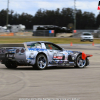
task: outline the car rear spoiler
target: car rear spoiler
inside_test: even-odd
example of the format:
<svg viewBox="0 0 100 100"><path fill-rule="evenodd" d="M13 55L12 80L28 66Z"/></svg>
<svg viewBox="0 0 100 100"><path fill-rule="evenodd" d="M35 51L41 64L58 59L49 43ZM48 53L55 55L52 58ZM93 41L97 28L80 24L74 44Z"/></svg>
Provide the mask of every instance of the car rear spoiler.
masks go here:
<svg viewBox="0 0 100 100"><path fill-rule="evenodd" d="M22 43L24 44L0 44L0 48L4 48L15 47L25 47L26 51L27 50L27 46L26 43Z"/></svg>

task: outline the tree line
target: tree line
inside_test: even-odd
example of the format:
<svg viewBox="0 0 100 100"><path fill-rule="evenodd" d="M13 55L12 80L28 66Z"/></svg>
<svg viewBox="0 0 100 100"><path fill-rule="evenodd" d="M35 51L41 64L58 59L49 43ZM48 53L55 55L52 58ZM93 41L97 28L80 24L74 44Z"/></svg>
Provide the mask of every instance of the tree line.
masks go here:
<svg viewBox="0 0 100 100"><path fill-rule="evenodd" d="M14 13L14 11L13 10L9 11L9 24L14 25L22 24L26 26L26 29L32 29L33 27L33 25L56 25L62 27L69 27L73 28L74 20L74 9L70 8L62 8L61 11L58 7L56 10L48 10L40 9L36 12L34 16L30 14L26 13L23 12L22 14ZM95 29L99 28L100 22L100 15L99 13L96 17L94 13L90 12L83 12L79 9L77 9L76 12L76 29ZM6 22L7 10L2 9L0 12L0 26L2 26L6 25Z"/></svg>

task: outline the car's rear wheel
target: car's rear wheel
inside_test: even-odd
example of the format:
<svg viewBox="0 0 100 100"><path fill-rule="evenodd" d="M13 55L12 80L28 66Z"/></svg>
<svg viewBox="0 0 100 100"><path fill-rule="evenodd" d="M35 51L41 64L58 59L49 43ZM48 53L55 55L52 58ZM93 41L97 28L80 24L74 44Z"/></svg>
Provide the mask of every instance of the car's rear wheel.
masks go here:
<svg viewBox="0 0 100 100"><path fill-rule="evenodd" d="M47 59L45 55L44 54L40 54L37 56L36 63L33 67L34 69L38 69L42 70L46 68L47 66Z"/></svg>
<svg viewBox="0 0 100 100"><path fill-rule="evenodd" d="M76 65L74 67L80 68L84 68L86 65L86 60L84 60L82 59L82 55L80 54L76 59Z"/></svg>
<svg viewBox="0 0 100 100"><path fill-rule="evenodd" d="M13 69L17 68L17 66L15 62L6 62L5 65L8 69Z"/></svg>

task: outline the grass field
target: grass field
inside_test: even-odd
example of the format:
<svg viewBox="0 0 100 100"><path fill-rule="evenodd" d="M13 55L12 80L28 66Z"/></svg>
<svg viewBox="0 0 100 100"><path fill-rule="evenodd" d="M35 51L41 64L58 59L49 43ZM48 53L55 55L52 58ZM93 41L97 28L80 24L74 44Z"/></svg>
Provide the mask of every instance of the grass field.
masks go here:
<svg viewBox="0 0 100 100"><path fill-rule="evenodd" d="M72 42L74 44L90 44L93 42L81 42L79 38L45 38L45 37L43 38L39 37L41 38L33 37L0 37L0 44L5 43L21 43L31 41L47 41L59 44L70 44ZM100 39L94 39L94 43L97 44L99 44L100 43Z"/></svg>

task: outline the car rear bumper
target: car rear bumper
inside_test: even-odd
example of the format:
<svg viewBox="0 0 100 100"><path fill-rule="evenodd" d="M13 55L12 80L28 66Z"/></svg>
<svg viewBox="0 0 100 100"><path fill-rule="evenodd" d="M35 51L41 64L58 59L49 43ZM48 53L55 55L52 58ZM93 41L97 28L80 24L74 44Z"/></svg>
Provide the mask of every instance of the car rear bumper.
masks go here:
<svg viewBox="0 0 100 100"><path fill-rule="evenodd" d="M81 41L93 41L93 39L81 39Z"/></svg>

